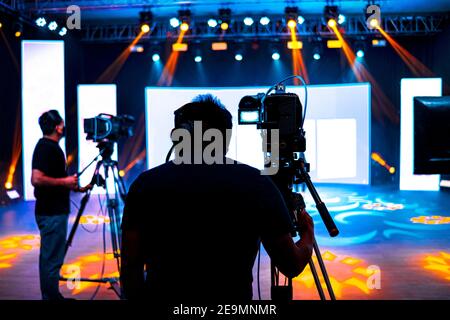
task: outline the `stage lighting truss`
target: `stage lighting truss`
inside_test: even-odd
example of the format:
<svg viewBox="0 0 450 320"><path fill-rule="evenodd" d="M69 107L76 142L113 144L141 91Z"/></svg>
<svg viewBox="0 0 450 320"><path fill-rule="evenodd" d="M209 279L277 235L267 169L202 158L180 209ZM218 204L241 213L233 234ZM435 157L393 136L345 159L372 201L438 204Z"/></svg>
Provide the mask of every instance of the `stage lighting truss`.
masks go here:
<svg viewBox="0 0 450 320"><path fill-rule="evenodd" d="M243 21L251 16L233 16L232 26L224 32L217 32L222 31L217 16L215 27L210 27L212 16L192 20L189 14L184 13L178 17L178 27L172 27L170 19L154 20L151 34L145 34L143 40L148 40L162 42L168 40L172 41L177 39L179 32L179 27L183 21L189 25L189 30L183 37L187 40L227 41L252 39L267 40L277 39L282 40L290 40L290 28L280 26L278 22L286 20L286 16L266 16L265 26L261 24L261 16L252 17L254 23L249 27L249 20ZM381 27L389 34L393 36L404 35L417 35L434 34L442 31L447 19L445 15L413 16L408 18L400 16L384 16ZM108 25L92 25L86 23L80 31L85 42L115 42L119 41L128 42L136 38L136 23ZM303 39L308 38L313 39L319 36L325 39L335 39L335 34L331 29L326 27L326 22L323 16L302 17L308 22L300 24L297 17L296 32ZM344 30L346 38L359 38L363 36L379 36L379 31L369 29L364 15L347 15L344 23L338 26Z"/></svg>

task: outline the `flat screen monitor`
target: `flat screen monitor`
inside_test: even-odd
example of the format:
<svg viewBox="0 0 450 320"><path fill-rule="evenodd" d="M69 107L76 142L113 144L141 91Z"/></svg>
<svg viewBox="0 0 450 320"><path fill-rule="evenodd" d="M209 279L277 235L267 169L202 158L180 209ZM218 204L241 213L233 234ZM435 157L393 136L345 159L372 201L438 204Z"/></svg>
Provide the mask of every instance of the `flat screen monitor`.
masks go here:
<svg viewBox="0 0 450 320"><path fill-rule="evenodd" d="M441 97L414 97L414 174L450 174L450 96L445 96Z"/></svg>

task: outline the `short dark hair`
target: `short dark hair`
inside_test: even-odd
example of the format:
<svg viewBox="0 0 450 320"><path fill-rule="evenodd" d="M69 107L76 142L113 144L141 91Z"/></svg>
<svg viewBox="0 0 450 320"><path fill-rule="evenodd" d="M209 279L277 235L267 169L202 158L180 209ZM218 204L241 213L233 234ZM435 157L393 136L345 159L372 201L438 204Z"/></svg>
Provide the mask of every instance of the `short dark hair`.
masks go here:
<svg viewBox="0 0 450 320"><path fill-rule="evenodd" d="M226 129L232 129L232 115L220 101L218 98L210 94L204 94L196 97L189 103L183 106L175 111L175 128L184 128L192 131L194 121L202 121L202 127L204 131L211 128L215 128L221 131L225 137Z"/></svg>
<svg viewBox="0 0 450 320"><path fill-rule="evenodd" d="M55 129L56 126L60 124L63 120L58 111L56 110L49 110L41 115L39 118L39 124L42 131L44 135L49 135L53 133Z"/></svg>

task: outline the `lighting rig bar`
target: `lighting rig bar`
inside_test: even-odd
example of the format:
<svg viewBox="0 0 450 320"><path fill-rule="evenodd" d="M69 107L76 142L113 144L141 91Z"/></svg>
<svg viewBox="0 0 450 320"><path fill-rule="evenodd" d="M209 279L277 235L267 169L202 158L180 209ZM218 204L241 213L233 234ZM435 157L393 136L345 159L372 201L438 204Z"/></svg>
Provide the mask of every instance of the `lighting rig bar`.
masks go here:
<svg viewBox="0 0 450 320"><path fill-rule="evenodd" d="M212 28L208 26L207 19L192 21L188 32L184 35L184 39L201 40L211 40L220 39L224 40L263 39L290 39L290 33L282 17L278 18L272 17L270 25L262 25L256 21L250 26L245 25L243 21L244 17L234 17L234 21L226 32L221 32L220 28ZM415 16L396 16L382 16L382 28L388 33L392 35L416 36L441 32L448 17L443 15ZM139 29L139 24L134 23L105 25L84 24L81 30L81 37L83 41L92 42L106 42L129 41L135 38ZM326 26L324 17L305 17L305 23L297 25L297 35L304 38L309 37L335 38L335 34ZM343 24L338 26L344 30L346 37L351 37L377 35L377 31L369 29L364 16L348 16ZM141 41L150 40L164 41L168 39L176 40L180 29L171 27L168 21L155 21L151 31L143 36Z"/></svg>

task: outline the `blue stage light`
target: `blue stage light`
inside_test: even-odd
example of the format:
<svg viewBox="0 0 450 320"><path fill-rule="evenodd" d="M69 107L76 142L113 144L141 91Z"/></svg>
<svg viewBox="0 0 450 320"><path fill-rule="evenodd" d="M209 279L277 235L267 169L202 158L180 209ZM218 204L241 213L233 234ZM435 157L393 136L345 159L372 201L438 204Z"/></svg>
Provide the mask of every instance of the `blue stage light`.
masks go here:
<svg viewBox="0 0 450 320"><path fill-rule="evenodd" d="M152 58L153 62L158 62L160 59L160 55L157 53L156 53L152 55Z"/></svg>
<svg viewBox="0 0 450 320"><path fill-rule="evenodd" d="M280 54L278 52L274 52L272 55L272 59L276 61L280 59Z"/></svg>
<svg viewBox="0 0 450 320"><path fill-rule="evenodd" d="M242 54L236 54L235 56L235 60L238 61L242 61L243 59L243 58Z"/></svg>
<svg viewBox="0 0 450 320"><path fill-rule="evenodd" d="M356 54L358 58L363 58L364 56L364 51L360 49L361 50L358 50Z"/></svg>
<svg viewBox="0 0 450 320"><path fill-rule="evenodd" d="M196 63L200 63L202 60L202 56L198 55L196 56L195 56L194 60Z"/></svg>

